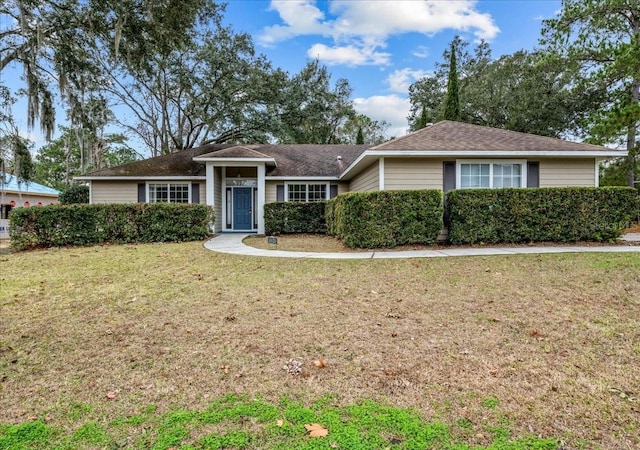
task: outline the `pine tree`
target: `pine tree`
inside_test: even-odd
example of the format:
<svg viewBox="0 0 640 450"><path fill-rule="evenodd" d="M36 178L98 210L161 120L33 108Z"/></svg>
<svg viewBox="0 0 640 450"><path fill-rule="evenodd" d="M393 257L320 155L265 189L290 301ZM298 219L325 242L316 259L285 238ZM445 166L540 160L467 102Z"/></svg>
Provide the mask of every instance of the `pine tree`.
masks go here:
<svg viewBox="0 0 640 450"><path fill-rule="evenodd" d="M421 129L426 127L427 125L427 111L425 106L423 105L420 118L416 129Z"/></svg>
<svg viewBox="0 0 640 450"><path fill-rule="evenodd" d="M445 99L444 119L447 120L460 121L461 116L460 114L459 89L456 54L457 49L456 46L456 40L454 39L451 44L450 61L450 66L448 78L446 100Z"/></svg>
<svg viewBox="0 0 640 450"><path fill-rule="evenodd" d="M363 131L361 125L360 127L359 125L356 139L356 143L357 145L364 144L364 140Z"/></svg>

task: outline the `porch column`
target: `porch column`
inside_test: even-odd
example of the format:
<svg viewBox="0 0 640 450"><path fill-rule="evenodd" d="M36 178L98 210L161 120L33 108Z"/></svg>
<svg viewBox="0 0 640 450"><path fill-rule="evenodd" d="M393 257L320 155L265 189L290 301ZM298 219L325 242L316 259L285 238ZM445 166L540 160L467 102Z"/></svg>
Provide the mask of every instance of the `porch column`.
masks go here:
<svg viewBox="0 0 640 450"><path fill-rule="evenodd" d="M214 175L214 167L211 162L207 162L206 165L206 204L210 206L214 206L214 188L215 184ZM220 218L215 218L218 220Z"/></svg>
<svg viewBox="0 0 640 450"><path fill-rule="evenodd" d="M266 195L266 184L265 180L266 168L265 164L259 164L257 167L257 210L258 218L257 222L258 226L257 234L265 234L264 217L264 207Z"/></svg>

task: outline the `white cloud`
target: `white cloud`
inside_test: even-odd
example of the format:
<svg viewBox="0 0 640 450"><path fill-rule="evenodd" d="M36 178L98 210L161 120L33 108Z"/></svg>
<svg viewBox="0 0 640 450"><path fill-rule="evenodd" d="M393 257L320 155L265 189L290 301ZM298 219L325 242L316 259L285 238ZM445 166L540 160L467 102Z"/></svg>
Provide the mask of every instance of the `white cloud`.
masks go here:
<svg viewBox="0 0 640 450"><path fill-rule="evenodd" d="M366 98L358 98L354 99L354 106L357 112L366 115L375 120L388 122L390 125L388 137L399 137L408 133L408 123L407 119L410 109L410 102L408 98L402 97L394 94L385 96L374 96Z"/></svg>
<svg viewBox="0 0 640 450"><path fill-rule="evenodd" d="M420 58L427 58L429 55L429 48L423 45L419 45L412 53L412 55L417 57Z"/></svg>
<svg viewBox="0 0 640 450"><path fill-rule="evenodd" d="M394 71L388 76L386 81L389 85L389 90L393 92L402 93L407 94L410 85L414 82L422 78L431 74L429 71L415 70L408 68Z"/></svg>
<svg viewBox="0 0 640 450"><path fill-rule="evenodd" d="M285 25L275 25L265 28L263 32L259 37L259 42L264 45L269 46L281 41L300 35L309 35L318 34L323 35L329 32L330 27L327 23L323 23L324 15L321 10L316 7L314 0L272 0L269 9L277 11Z"/></svg>
<svg viewBox="0 0 640 450"><path fill-rule="evenodd" d="M346 65L350 66L371 65L388 65L391 54L375 51L374 47L368 46L364 46L350 45L329 47L323 44L318 43L313 45L306 53L309 58L316 58L322 61L328 65Z"/></svg>
<svg viewBox="0 0 640 450"><path fill-rule="evenodd" d="M271 45L298 36L305 35L309 36L318 35L331 38L335 45L331 47L316 43L311 49L322 50L329 60L353 65L370 64L388 64L388 58L383 57L384 53L377 52L377 48L384 48L386 40L389 36L410 33L420 33L430 36L446 29L473 33L477 39L491 40L500 32L490 15L476 10L476 0L453 0L449 1L431 0L362 1L342 0L332 0L329 6L330 18L326 18L324 13L318 8L315 0L272 0L270 9L278 12L283 23L265 28L258 39L262 45ZM426 57L425 49L419 49L415 52L422 57ZM351 59L344 55L351 54Z"/></svg>
<svg viewBox="0 0 640 450"><path fill-rule="evenodd" d="M419 1L411 0L379 1L371 2L367 1L335 0L330 3L330 11L338 16L333 25L334 33L346 35L359 35L374 36L385 38L391 35L412 32L431 35L446 29L453 29L467 32L472 31L475 36L480 39L492 39L500 31L489 14L478 12L475 8L477 1L473 0L453 0L449 1L433 0L425 0Z"/></svg>

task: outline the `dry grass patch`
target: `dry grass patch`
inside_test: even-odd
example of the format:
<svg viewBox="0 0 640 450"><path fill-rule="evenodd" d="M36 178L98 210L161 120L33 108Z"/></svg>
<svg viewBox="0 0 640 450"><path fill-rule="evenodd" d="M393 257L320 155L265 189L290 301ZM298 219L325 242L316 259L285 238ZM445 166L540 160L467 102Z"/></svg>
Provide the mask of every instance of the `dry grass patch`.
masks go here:
<svg viewBox="0 0 640 450"><path fill-rule="evenodd" d="M277 235L278 245L268 244L267 236L249 236L243 240L243 243L249 246L260 249L289 251L310 252L328 252L332 253L351 252L361 252L365 250L352 249L346 246L339 240L334 237L324 235L302 234L292 234L288 235Z"/></svg>
<svg viewBox="0 0 640 450"><path fill-rule="evenodd" d="M308 404L328 394L338 394L335 403L345 405L367 398L395 406L415 408L426 417L460 425L457 433L469 443L486 444L487 426L504 422L516 435L531 434L559 438L570 448L640 448L639 406L640 354L640 257L630 254L586 254L394 260L341 261L255 258L216 254L203 249L201 243L76 248L0 255L0 310L0 423L19 423L39 416L56 425L73 427L73 408L85 408L84 419L100 420L134 414L154 404L161 413L173 405L205 409L211 400L229 393L248 393L274 403L283 396ZM299 376L290 374L282 368L293 358L303 363ZM313 364L322 357L326 367Z"/></svg>

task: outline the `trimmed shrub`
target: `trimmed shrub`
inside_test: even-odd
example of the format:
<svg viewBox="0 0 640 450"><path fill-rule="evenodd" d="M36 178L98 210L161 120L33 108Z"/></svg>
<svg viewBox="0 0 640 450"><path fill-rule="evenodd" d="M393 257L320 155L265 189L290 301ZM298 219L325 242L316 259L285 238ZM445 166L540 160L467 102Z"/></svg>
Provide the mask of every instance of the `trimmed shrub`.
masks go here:
<svg viewBox="0 0 640 450"><path fill-rule="evenodd" d="M214 220L213 210L209 206L194 204L190 205L163 203L146 204L145 203L128 204L54 205L35 208L17 208L9 212L11 247L21 251L29 248L74 245L90 245L106 243L175 242L201 240L212 234L210 227Z"/></svg>
<svg viewBox="0 0 640 450"><path fill-rule="evenodd" d="M540 241L565 242L588 241L606 241L616 239L625 227L638 213L638 198L636 189L623 187L611 187L595 188L569 187L565 188L502 189L482 189L456 190L448 192L446 196L447 211L446 216L450 242L454 244L535 242Z"/></svg>
<svg viewBox="0 0 640 450"><path fill-rule="evenodd" d="M90 200L89 186L83 185L72 185L59 194L58 201L62 204L88 204Z"/></svg>
<svg viewBox="0 0 640 450"><path fill-rule="evenodd" d="M339 238L350 248L367 248L394 247L399 245L422 244L430 244L435 242L443 226L442 219L443 210L442 193L438 190L421 190L417 191L386 191L363 193L350 193L341 195L329 201L326 210L328 233Z"/></svg>
<svg viewBox="0 0 640 450"><path fill-rule="evenodd" d="M325 209L326 202L277 202L267 204L266 203L264 209L265 233L271 235L294 233L326 234Z"/></svg>

